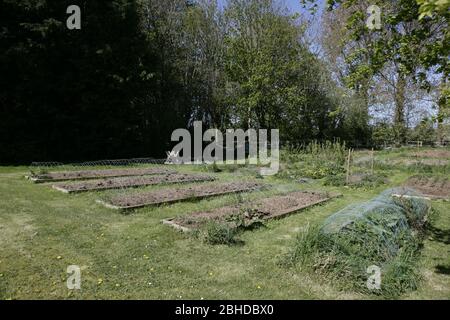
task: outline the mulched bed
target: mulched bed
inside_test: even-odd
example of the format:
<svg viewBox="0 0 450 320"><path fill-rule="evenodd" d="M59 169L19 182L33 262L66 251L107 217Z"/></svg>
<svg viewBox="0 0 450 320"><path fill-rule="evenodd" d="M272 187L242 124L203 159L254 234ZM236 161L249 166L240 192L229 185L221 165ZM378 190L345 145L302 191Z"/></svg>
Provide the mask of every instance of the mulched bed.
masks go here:
<svg viewBox="0 0 450 320"><path fill-rule="evenodd" d="M209 175L197 174L165 174L163 175L159 175L135 177L127 177L93 180L71 183L62 183L54 184L53 188L63 192L68 193L113 189L147 186L152 185L163 184L184 183L191 182L212 181L215 179Z"/></svg>
<svg viewBox="0 0 450 320"><path fill-rule="evenodd" d="M441 150L438 149L434 150L426 150L415 152L411 152L412 156L423 158L435 158L446 159L450 159L450 151L448 150Z"/></svg>
<svg viewBox="0 0 450 320"><path fill-rule="evenodd" d="M390 165L394 165L415 166L420 165L435 166L444 166L449 165L450 161L445 159L433 159L429 158L416 160L417 159L413 159L403 158L401 159L395 159L387 161L383 161L385 164Z"/></svg>
<svg viewBox="0 0 450 320"><path fill-rule="evenodd" d="M172 188L132 194L122 194L111 198L108 202L98 201L108 207L116 209L131 209L143 207L151 205L156 205L166 203L171 203L186 200L210 197L232 193L251 191L262 188L264 184L254 183L221 183L219 184L207 184L197 185L181 188Z"/></svg>
<svg viewBox="0 0 450 320"><path fill-rule="evenodd" d="M172 219L164 220L163 223L184 231L189 231L200 228L205 223L212 220L219 222L223 222L233 215L242 213L246 218L250 219L256 216L263 220L280 218L298 211L327 201L340 195L331 195L319 192L315 192L299 191L283 195L266 198L253 201L246 203L218 208L210 211L194 213L190 215Z"/></svg>
<svg viewBox="0 0 450 320"><path fill-rule="evenodd" d="M51 182L73 180L93 179L100 178L110 178L114 177L135 176L142 176L147 175L162 174L175 173L175 171L167 169L159 168L131 168L129 169L108 169L94 170L72 171L68 171L54 172L46 174L40 174L28 177L31 180L37 183Z"/></svg>
<svg viewBox="0 0 450 320"><path fill-rule="evenodd" d="M406 186L407 186L416 190L423 194L426 197L433 199L450 199L450 180L446 178L440 177L429 177L415 176L407 179Z"/></svg>

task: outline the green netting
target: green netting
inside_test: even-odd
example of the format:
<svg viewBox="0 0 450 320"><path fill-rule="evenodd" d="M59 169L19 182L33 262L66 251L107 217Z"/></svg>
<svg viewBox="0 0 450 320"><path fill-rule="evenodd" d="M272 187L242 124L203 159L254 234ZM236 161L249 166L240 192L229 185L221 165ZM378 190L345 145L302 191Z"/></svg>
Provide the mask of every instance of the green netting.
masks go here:
<svg viewBox="0 0 450 320"><path fill-rule="evenodd" d="M292 251L287 257L287 262L296 264L300 263L302 267L311 268L316 273L322 273L328 276L344 288L351 288L363 292L379 294L391 298L397 297L404 292L417 289L420 279L420 275L417 271L417 264L424 233L424 228L427 214L430 208L430 203L414 190L405 188L396 188L387 190L368 202L351 205L329 217L320 227L309 229L305 232L300 234ZM368 269L373 266L379 267L381 272L381 286L374 291L368 285Z"/></svg>
<svg viewBox="0 0 450 320"><path fill-rule="evenodd" d="M423 224L430 207L429 202L422 198L420 194L410 188L393 188L385 191L381 194L368 202L351 205L332 215L325 221L320 230L322 234L332 241L333 245L349 254L376 258L386 261L394 257L403 245L414 234L414 228Z"/></svg>

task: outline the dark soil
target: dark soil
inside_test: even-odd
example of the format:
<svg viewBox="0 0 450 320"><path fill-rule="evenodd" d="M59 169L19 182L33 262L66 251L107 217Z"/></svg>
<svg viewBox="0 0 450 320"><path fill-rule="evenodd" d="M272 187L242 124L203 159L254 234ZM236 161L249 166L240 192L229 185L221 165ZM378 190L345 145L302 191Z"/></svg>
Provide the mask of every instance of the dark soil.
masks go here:
<svg viewBox="0 0 450 320"><path fill-rule="evenodd" d="M207 184L198 185L182 188L174 188L131 194L121 194L110 199L109 203L114 206L122 208L133 208L146 206L192 199L198 198L202 198L239 192L251 191L262 188L263 184L253 183L222 183L220 184Z"/></svg>
<svg viewBox="0 0 450 320"><path fill-rule="evenodd" d="M424 195L431 198L448 199L450 198L450 181L448 178L436 177L431 177L433 178L419 176L415 176L408 179L406 186L410 187L418 191Z"/></svg>
<svg viewBox="0 0 450 320"><path fill-rule="evenodd" d="M86 181L71 183L60 183L52 185L54 188L68 192L77 192L97 190L117 189L124 188L145 186L161 184L182 183L190 182L211 181L215 179L211 176L199 174L165 174L163 175L159 175L135 177L126 177L95 180Z"/></svg>
<svg viewBox="0 0 450 320"><path fill-rule="evenodd" d="M74 171L54 172L46 174L39 174L30 177L36 180L34 182L49 182L54 181L77 180L87 179L104 178L120 177L129 176L142 176L147 175L160 174L175 173L175 171L167 169L159 168L132 168L128 169L112 169L92 170Z"/></svg>
<svg viewBox="0 0 450 320"><path fill-rule="evenodd" d="M328 200L332 197L324 193L312 192L305 192L301 191L279 196L256 200L251 202L218 208L211 211L194 213L186 217L179 217L171 220L171 223L188 229L196 229L211 219L222 223L235 214L243 214L245 219L251 219L257 217L262 220L277 218L293 213L300 210L320 203Z"/></svg>

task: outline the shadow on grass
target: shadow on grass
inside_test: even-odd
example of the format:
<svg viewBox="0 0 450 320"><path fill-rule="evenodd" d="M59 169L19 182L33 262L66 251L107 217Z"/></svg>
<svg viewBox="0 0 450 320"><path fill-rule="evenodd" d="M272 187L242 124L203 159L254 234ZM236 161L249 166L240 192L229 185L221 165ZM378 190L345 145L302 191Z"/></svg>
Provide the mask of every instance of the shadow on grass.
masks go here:
<svg viewBox="0 0 450 320"><path fill-rule="evenodd" d="M261 229L265 229L268 227L262 222L255 222L248 226L239 228L238 233L241 234L244 232L248 231L252 231ZM231 246L244 246L246 242L238 238L236 238L228 245Z"/></svg>
<svg viewBox="0 0 450 320"><path fill-rule="evenodd" d="M429 235L433 240L431 241L435 241L443 243L448 245L449 243L450 245L450 229L446 229L446 230L435 227L433 225L429 225L427 228L427 231Z"/></svg>
<svg viewBox="0 0 450 320"><path fill-rule="evenodd" d="M435 268L435 272L437 273L446 275L450 275L450 266L441 265L437 265Z"/></svg>
<svg viewBox="0 0 450 320"><path fill-rule="evenodd" d="M235 246L241 247L245 245L245 241L244 241L240 239L233 239L233 241L227 245L230 247Z"/></svg>
<svg viewBox="0 0 450 320"><path fill-rule="evenodd" d="M251 225L244 228L242 228L243 230L241 231L252 231L262 229L267 229L267 226L262 222L258 222L260 221L251 224Z"/></svg>

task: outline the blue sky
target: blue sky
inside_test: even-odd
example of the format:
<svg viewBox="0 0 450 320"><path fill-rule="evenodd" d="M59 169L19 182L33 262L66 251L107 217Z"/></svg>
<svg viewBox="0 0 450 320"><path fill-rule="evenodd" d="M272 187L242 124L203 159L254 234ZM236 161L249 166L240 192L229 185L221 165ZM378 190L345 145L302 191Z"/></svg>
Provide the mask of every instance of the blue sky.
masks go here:
<svg viewBox="0 0 450 320"><path fill-rule="evenodd" d="M304 12L304 10L301 6L300 4L300 0L284 0L284 1L291 11L296 12Z"/></svg>
<svg viewBox="0 0 450 320"><path fill-rule="evenodd" d="M276 1L284 2L287 7L293 12L297 12L304 13L308 14L302 7L300 4L300 0L278 0ZM319 0L317 1L322 7L326 0ZM222 4L226 2L228 0L218 0L219 4Z"/></svg>

